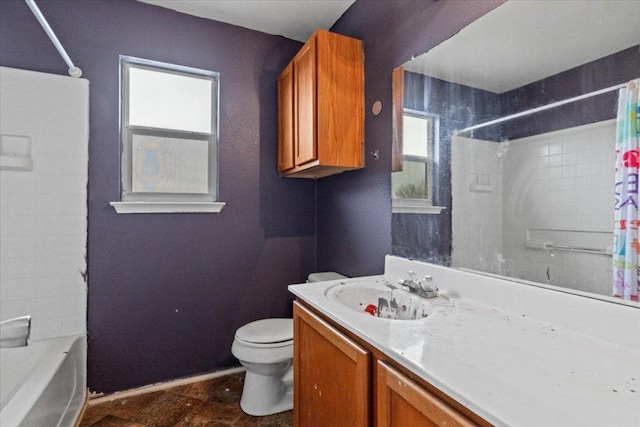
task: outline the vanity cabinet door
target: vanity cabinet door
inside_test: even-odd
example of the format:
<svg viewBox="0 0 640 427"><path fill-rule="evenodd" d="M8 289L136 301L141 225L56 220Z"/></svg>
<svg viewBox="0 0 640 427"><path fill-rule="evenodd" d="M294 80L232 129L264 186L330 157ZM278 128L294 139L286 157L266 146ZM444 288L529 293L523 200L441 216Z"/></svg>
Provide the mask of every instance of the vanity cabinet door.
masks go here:
<svg viewBox="0 0 640 427"><path fill-rule="evenodd" d="M321 427L336 426L365 427L370 425L370 352L356 344L333 327L295 301L294 304L294 425L300 427Z"/></svg>
<svg viewBox="0 0 640 427"><path fill-rule="evenodd" d="M376 367L377 381L376 399L377 403L376 414L376 427L403 427L410 426L414 427L447 426L472 426L476 425L439 398L384 362L379 360Z"/></svg>

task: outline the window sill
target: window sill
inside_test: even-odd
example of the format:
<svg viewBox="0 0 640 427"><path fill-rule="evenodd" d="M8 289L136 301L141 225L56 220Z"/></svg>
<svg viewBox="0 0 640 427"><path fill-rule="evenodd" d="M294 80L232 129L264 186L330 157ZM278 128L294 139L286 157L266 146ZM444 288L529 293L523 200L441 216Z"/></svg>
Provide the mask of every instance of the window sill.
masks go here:
<svg viewBox="0 0 640 427"><path fill-rule="evenodd" d="M110 202L110 205L115 209L118 214L156 213L219 213L227 203L224 202L145 202Z"/></svg>
<svg viewBox="0 0 640 427"><path fill-rule="evenodd" d="M442 210L446 209L446 207L438 206L434 206L430 204L427 200L417 199L392 199L392 213L424 214L440 214Z"/></svg>

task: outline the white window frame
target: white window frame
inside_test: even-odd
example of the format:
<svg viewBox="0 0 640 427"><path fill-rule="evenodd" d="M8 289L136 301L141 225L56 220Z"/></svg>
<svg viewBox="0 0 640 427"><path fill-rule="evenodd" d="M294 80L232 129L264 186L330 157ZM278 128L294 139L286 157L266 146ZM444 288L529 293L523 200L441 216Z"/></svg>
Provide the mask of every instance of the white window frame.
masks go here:
<svg viewBox="0 0 640 427"><path fill-rule="evenodd" d="M402 154L403 163L406 160L425 163L426 167L426 198L413 199L403 198L397 198L392 194L392 213L434 214L438 214L446 207L436 206L433 205L434 179L434 175L433 171L435 146L439 140L439 123L440 117L437 115L405 108L403 112L403 116L410 116L420 118L428 118L432 119L432 137L427 142L427 157Z"/></svg>
<svg viewBox="0 0 640 427"><path fill-rule="evenodd" d="M218 178L219 102L219 73L184 66L120 55L120 142L121 153L120 174L121 178L120 201L110 203L118 213L157 213L220 212L226 203L218 201ZM129 71L133 68L144 69L156 72L163 72L183 76L209 80L212 84L211 115L211 133L205 133L164 128L141 126L134 126L129 123ZM134 135L146 135L208 142L208 191L204 193L182 193L136 192L132 191L132 151Z"/></svg>

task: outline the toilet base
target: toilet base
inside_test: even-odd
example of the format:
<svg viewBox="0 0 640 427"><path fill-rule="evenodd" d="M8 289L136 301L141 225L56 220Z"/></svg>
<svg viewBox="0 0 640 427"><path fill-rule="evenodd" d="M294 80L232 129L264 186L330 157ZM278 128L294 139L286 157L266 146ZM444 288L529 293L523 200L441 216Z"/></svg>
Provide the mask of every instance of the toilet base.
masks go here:
<svg viewBox="0 0 640 427"><path fill-rule="evenodd" d="M241 409L246 413L253 416L264 416L286 411L293 409L293 370L292 364L283 376L279 377L261 375L247 370L245 375L244 386L240 403Z"/></svg>

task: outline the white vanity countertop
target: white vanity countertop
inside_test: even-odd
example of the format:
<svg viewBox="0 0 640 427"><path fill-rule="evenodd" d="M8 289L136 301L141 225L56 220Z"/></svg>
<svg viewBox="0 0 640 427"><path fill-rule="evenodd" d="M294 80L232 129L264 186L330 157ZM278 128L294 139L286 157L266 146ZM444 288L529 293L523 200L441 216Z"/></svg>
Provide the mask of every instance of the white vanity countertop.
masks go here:
<svg viewBox="0 0 640 427"><path fill-rule="evenodd" d="M324 294L329 287L366 279L387 280L397 284L397 277L385 276L370 277L289 286L291 292L324 315L367 342L488 421L498 426L614 426L619 427L640 425L640 346L621 345L579 333L556 322L544 321L521 312L505 310L481 301L461 297L448 300L442 296L428 301L439 307L434 314L425 319L414 321L386 320L355 311L327 298ZM640 327L640 317L636 317L635 328Z"/></svg>

